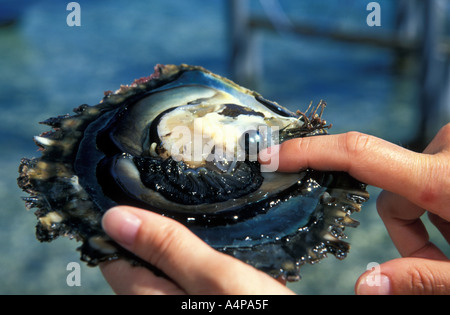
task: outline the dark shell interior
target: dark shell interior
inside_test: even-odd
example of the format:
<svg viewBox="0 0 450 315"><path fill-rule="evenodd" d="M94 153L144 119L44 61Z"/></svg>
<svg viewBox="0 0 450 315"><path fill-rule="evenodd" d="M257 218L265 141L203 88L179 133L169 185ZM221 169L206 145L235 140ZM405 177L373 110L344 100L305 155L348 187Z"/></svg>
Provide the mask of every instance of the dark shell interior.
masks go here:
<svg viewBox="0 0 450 315"><path fill-rule="evenodd" d="M116 204L131 205L158 212L182 222L211 246L246 262L276 277L281 276L290 281L299 279L299 267L306 262L314 263L331 253L341 260L348 253L349 244L343 241L345 226L356 227L358 222L350 218L351 212L360 211L361 205L368 197L365 186L345 173L306 170L299 173L285 174L274 172L262 172L258 162L249 158L249 142L260 141L260 135L255 130L262 124L280 129L279 142L292 138L326 134L326 124L315 111L308 117L303 113L295 114L251 91L237 85L200 67L188 66L157 65L153 75L138 80L114 93L108 92L100 104L93 106L83 105L75 109L75 115L51 118L43 123L52 127L51 131L35 137L35 143L42 148L42 157L22 160L19 169L18 186L31 195L24 198L28 208L37 208L38 225L36 234L39 241L50 241L61 235L73 237L84 242L80 248L82 259L95 266L100 261L124 256L139 261L136 257L122 249L105 234L100 225L102 214ZM247 127L245 138L236 140L236 146L241 145L246 159L202 160L194 165L192 161L177 159L168 153L167 144L173 134L160 130L170 130L172 121L184 121L184 126L191 124L192 117L200 117L215 124Z"/></svg>

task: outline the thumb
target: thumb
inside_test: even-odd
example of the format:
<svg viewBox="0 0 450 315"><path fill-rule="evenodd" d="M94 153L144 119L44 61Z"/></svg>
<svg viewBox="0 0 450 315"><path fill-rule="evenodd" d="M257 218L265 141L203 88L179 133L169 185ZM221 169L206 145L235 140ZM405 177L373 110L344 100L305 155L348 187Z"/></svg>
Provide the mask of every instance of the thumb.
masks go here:
<svg viewBox="0 0 450 315"><path fill-rule="evenodd" d="M450 294L450 260L433 260L422 258L399 258L384 263L363 274L358 280L355 286L355 290L356 294L364 294L373 295L384 294L401 295L424 294Z"/></svg>
<svg viewBox="0 0 450 315"><path fill-rule="evenodd" d="M124 274L116 274L110 283L117 292L127 292L122 287L127 287L131 293L142 292L176 293L202 294L206 293L211 294L293 294L290 290L270 276L235 258L220 252L214 249L199 238L186 227L178 222L158 214L141 209L125 206L118 206L107 211L103 216L102 223L106 233L121 245L166 274L171 279L172 285L160 279L156 280L150 273L142 274L142 269L136 271L128 269ZM111 277L111 272L107 272Z"/></svg>

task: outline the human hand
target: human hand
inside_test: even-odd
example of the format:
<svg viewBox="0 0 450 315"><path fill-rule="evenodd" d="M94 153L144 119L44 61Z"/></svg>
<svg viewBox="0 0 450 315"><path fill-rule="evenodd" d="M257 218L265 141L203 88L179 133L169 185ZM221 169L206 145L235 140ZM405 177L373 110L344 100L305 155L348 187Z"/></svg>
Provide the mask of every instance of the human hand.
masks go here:
<svg viewBox="0 0 450 315"><path fill-rule="evenodd" d="M119 294L293 294L284 285L266 274L228 255L216 251L192 233L182 224L161 215L144 210L125 206L112 208L104 214L102 223L106 233L122 246L165 273L170 279L157 276L152 272L143 267L132 266L129 262L123 259L102 263L100 267L104 276L114 291Z"/></svg>
<svg viewBox="0 0 450 315"><path fill-rule="evenodd" d="M345 134L310 137L290 140L277 147L270 148L272 152L262 151L259 156L261 163L268 163L272 159L278 159L279 171L291 172L309 168L327 171L345 171L362 182L385 189L377 199L377 208L380 216L384 222L391 238L403 258L392 260L380 265L380 286L372 286L374 275L369 271L363 274L356 283L355 290L357 294L450 294L450 262L440 249L430 242L428 232L419 217L427 211L431 222L436 226L448 242L450 242L450 124L446 124L438 133L422 154L413 152L378 138L355 132L350 132Z"/></svg>

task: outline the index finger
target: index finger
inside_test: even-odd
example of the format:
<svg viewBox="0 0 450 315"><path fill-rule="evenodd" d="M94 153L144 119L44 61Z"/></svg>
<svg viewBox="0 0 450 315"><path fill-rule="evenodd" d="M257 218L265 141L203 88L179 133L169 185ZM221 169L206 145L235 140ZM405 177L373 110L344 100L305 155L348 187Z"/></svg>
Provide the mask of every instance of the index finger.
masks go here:
<svg viewBox="0 0 450 315"><path fill-rule="evenodd" d="M434 156L416 153L379 138L357 132L349 132L344 134L298 138L287 141L280 145L278 154L279 164L278 171L287 172L293 172L308 168L326 171L344 171L363 182L401 195L423 207L430 206L430 203L435 201L438 188L436 181L430 180L430 173L433 163L429 160ZM260 153L260 162L264 164L269 158L265 150Z"/></svg>

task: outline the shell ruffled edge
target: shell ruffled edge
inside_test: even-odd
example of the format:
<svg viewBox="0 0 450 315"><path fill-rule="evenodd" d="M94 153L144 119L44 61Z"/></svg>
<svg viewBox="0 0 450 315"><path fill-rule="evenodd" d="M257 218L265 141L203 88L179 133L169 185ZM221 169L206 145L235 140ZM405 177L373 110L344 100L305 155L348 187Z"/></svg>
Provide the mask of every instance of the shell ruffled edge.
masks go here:
<svg viewBox="0 0 450 315"><path fill-rule="evenodd" d="M49 242L61 236L65 236L84 242L80 248L82 260L86 261L90 265L95 265L104 260L116 259L123 250L105 234L100 225L103 212L91 198L85 189L80 184L74 168L74 161L76 157L78 147L82 139L87 126L103 113L116 108L124 99L158 87L170 81L184 71L203 68L184 65L179 66L171 65L156 65L152 75L136 80L129 85L123 85L115 92L107 91L99 104L92 106L84 104L74 109L75 115L66 115L50 118L40 123L52 127L52 129L34 137L34 141L42 155L37 158L23 158L20 163L17 181L18 186L30 196L23 198L27 209L36 208L35 214L39 220L36 226L36 238L42 242Z"/></svg>

